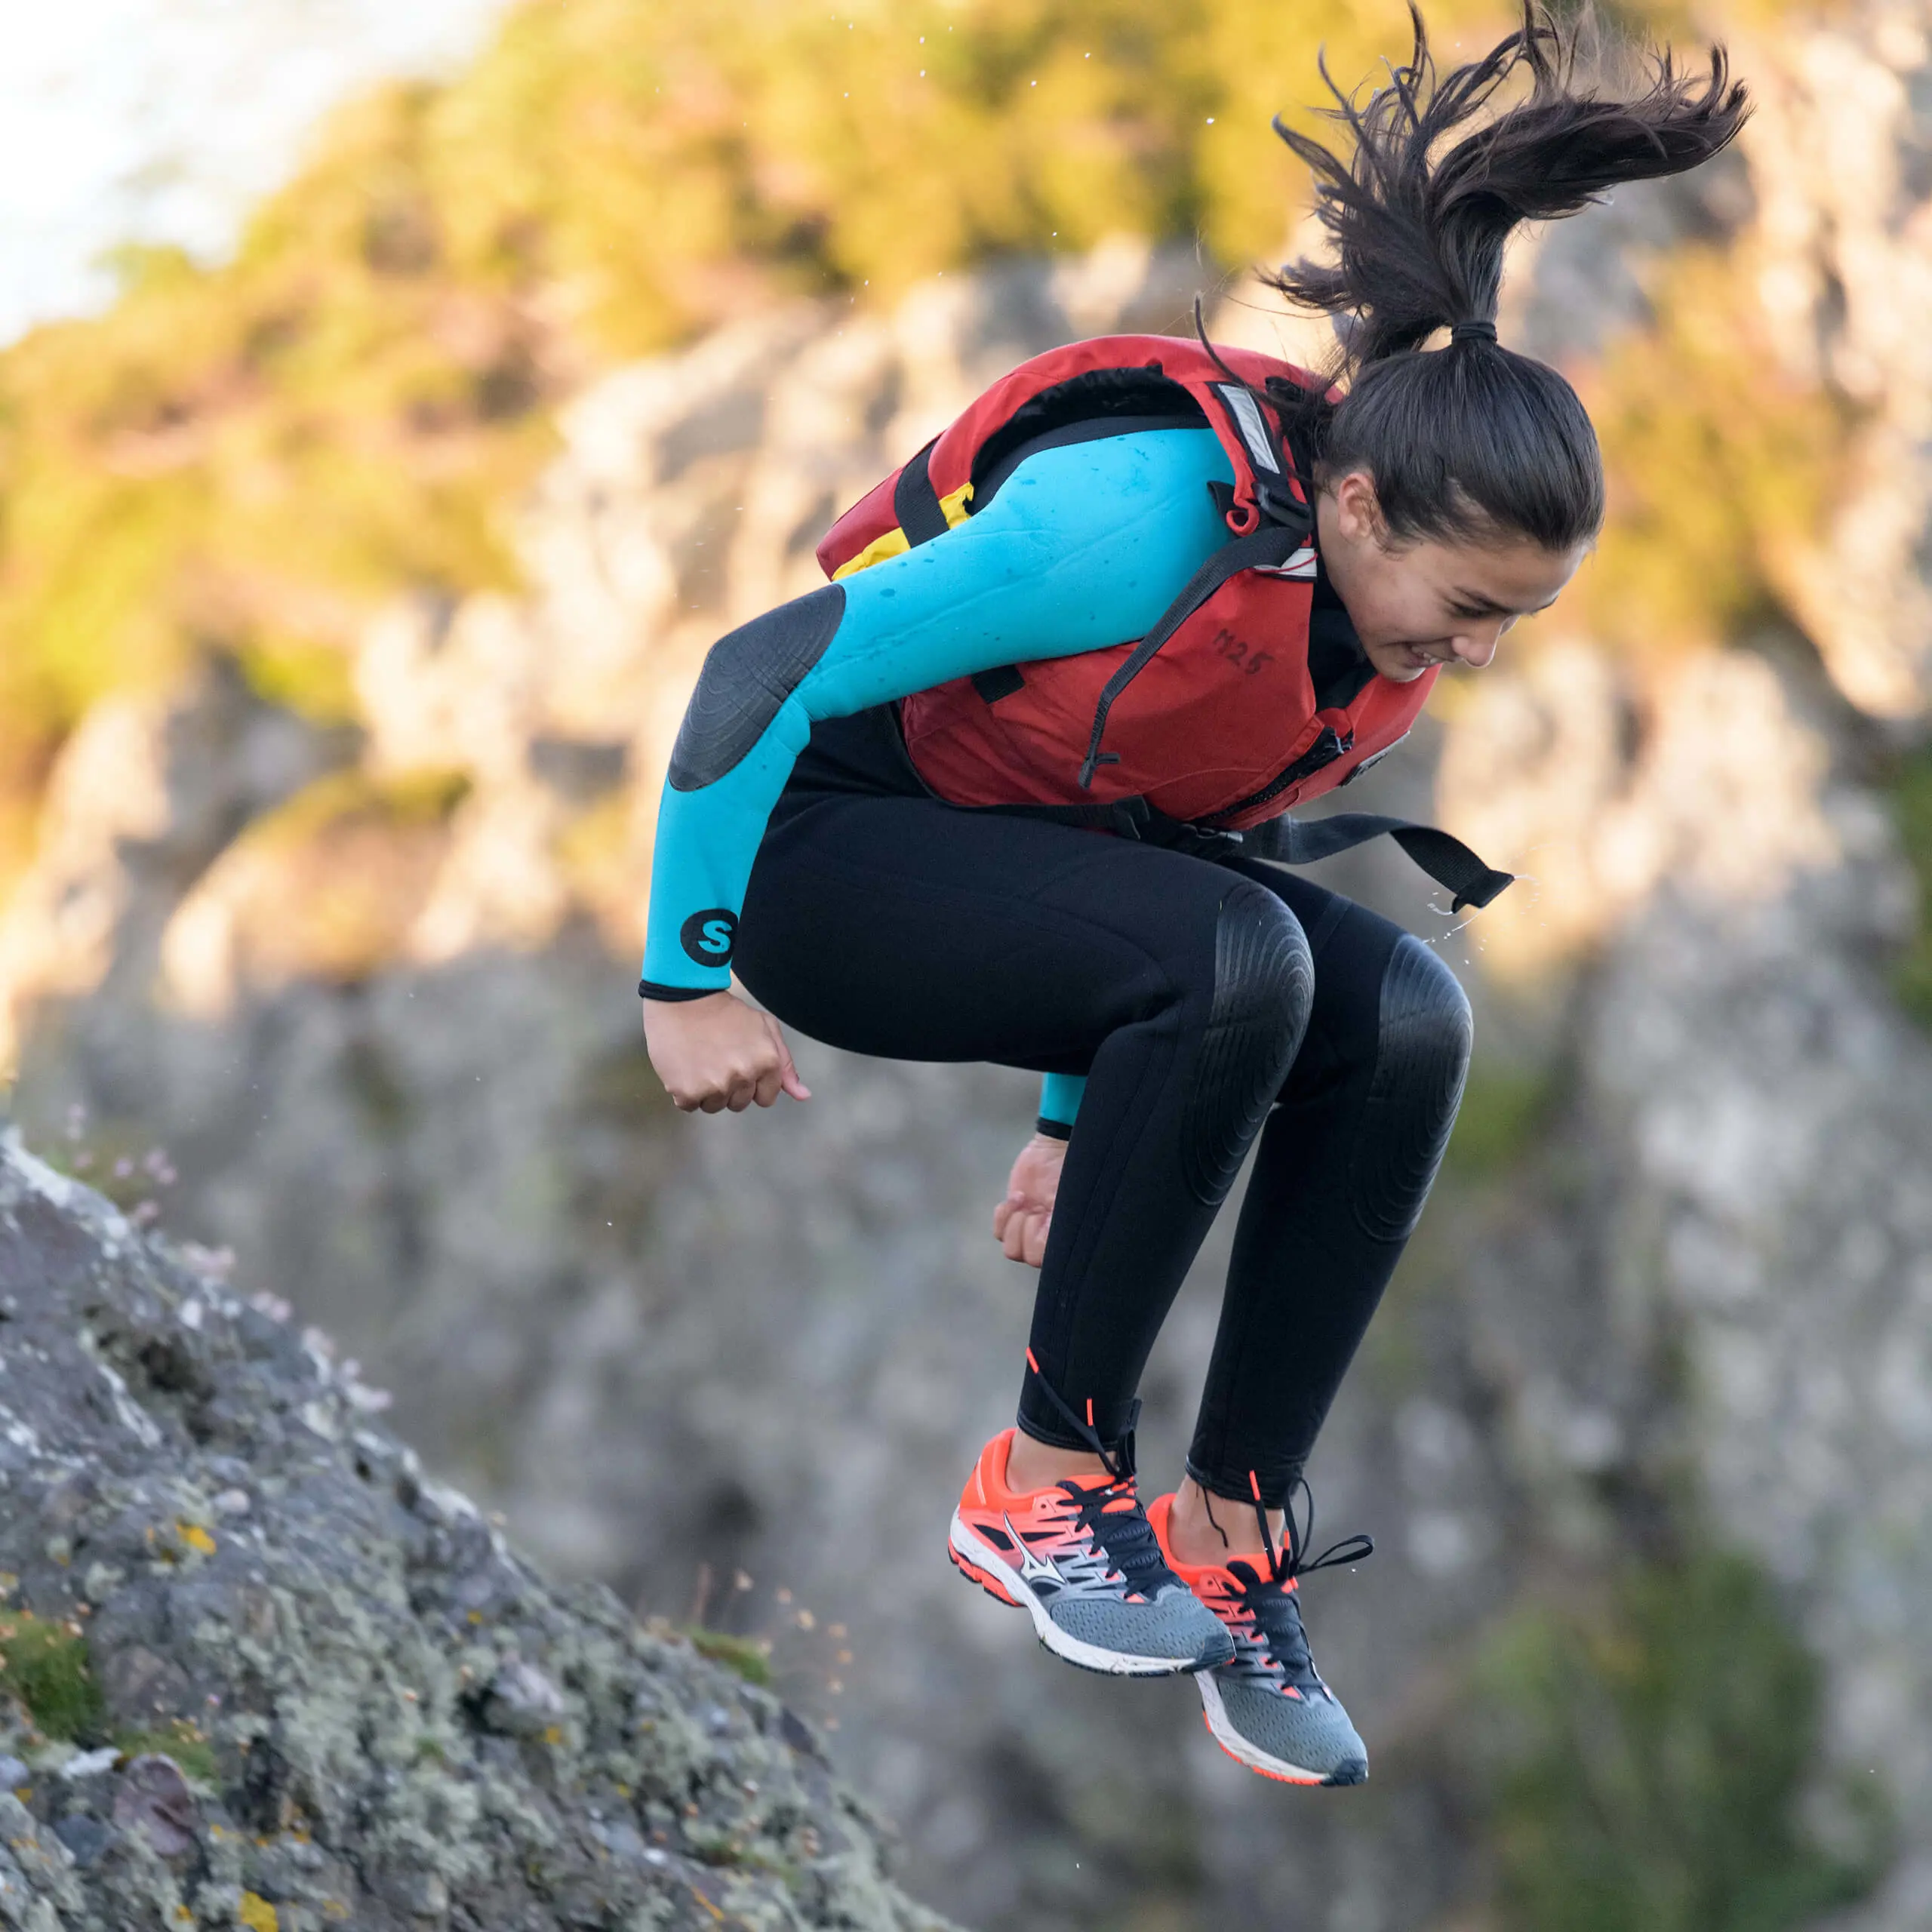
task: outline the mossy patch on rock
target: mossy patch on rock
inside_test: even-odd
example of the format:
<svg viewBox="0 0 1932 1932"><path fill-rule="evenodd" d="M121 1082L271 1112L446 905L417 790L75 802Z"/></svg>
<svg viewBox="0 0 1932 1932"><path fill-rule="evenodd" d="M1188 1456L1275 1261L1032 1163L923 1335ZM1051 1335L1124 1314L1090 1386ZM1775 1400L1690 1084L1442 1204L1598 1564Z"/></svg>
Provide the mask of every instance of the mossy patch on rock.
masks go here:
<svg viewBox="0 0 1932 1932"><path fill-rule="evenodd" d="M91 1742L104 1733L106 1708L92 1672L84 1632L23 1610L0 1611L0 1691L10 1692L24 1706L38 1728L49 1738Z"/></svg>
<svg viewBox="0 0 1932 1932"><path fill-rule="evenodd" d="M737 1635L701 1626L692 1626L684 1633L700 1654L728 1667L749 1683L768 1687L771 1681L769 1641Z"/></svg>

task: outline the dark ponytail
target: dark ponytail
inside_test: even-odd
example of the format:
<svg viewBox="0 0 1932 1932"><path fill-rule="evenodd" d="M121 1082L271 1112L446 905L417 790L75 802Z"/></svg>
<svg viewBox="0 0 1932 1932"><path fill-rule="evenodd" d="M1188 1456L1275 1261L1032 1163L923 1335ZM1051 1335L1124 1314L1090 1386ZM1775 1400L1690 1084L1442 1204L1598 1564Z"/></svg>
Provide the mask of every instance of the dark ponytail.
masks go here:
<svg viewBox="0 0 1932 1932"><path fill-rule="evenodd" d="M1494 331L1506 240L1519 223L1572 214L1619 183L1670 175L1698 166L1730 141L1750 110L1744 87L1730 80L1724 50L1711 50L1707 72L1693 78L1677 72L1668 50L1647 56L1647 85L1626 99L1577 83L1580 30L1556 25L1536 0L1528 0L1523 26L1482 57L1438 76L1414 5L1411 59L1360 106L1322 72L1337 104L1327 112L1354 137L1349 160L1276 120L1275 131L1314 173L1317 213L1335 249L1332 264L1296 260L1266 279L1295 303L1334 316L1344 347L1332 375L1348 384L1340 405L1303 404L1302 427L1322 475L1370 472L1391 537L1466 540L1524 536L1558 552L1594 538L1604 515L1604 482L1597 441L1578 397L1555 369L1497 345ZM1491 114L1493 97L1519 75L1530 81L1527 96ZM1453 332L1443 351L1423 351L1424 340L1445 326Z"/></svg>

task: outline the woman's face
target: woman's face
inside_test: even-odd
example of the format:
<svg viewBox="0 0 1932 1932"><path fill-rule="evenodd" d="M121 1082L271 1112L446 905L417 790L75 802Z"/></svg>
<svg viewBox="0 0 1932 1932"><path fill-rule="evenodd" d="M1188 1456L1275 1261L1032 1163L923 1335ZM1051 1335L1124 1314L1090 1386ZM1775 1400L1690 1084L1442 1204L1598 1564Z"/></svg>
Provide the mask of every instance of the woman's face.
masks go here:
<svg viewBox="0 0 1932 1932"><path fill-rule="evenodd" d="M1318 537L1324 568L1377 672L1395 682L1409 682L1434 664L1461 663L1479 669L1493 660L1501 635L1521 617L1551 605L1579 568L1587 546L1555 553L1525 538L1485 545L1423 540L1390 544L1371 477L1356 471L1322 487L1317 500Z"/></svg>

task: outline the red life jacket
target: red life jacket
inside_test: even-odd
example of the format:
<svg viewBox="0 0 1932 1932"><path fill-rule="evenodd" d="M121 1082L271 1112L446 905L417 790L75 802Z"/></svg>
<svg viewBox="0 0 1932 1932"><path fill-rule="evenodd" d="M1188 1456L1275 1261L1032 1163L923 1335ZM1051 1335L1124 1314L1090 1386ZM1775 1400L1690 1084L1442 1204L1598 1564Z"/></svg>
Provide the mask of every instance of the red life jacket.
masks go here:
<svg viewBox="0 0 1932 1932"><path fill-rule="evenodd" d="M1168 337L1126 335L1081 341L1032 358L992 385L943 432L839 518L816 552L829 577L842 577L937 536L984 506L1023 456L1054 445L1158 427L1211 427L1228 454L1235 482L1217 491L1232 538L1206 561L1157 624L1139 640L953 680L900 700L899 721L914 768L935 795L959 805L1020 810L1144 836L1158 828L1174 842L1235 846L1297 863L1386 831L1426 834L1422 844L1462 854L1447 878L1406 837L1403 844L1464 903L1484 903L1508 882L1443 834L1392 820L1329 819L1319 852L1298 851L1313 826L1240 841L1232 838L1353 778L1407 734L1434 686L1435 669L1401 684L1375 674L1337 601L1312 614L1317 571L1312 514L1269 388L1307 392L1318 380L1297 366L1257 352Z"/></svg>

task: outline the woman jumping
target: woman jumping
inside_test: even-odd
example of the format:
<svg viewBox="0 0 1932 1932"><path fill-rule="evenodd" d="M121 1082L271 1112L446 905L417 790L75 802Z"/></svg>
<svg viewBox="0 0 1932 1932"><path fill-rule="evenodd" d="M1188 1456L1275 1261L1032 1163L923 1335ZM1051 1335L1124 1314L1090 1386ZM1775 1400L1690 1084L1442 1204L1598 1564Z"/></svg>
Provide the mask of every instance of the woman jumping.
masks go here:
<svg viewBox="0 0 1932 1932"><path fill-rule="evenodd" d="M1345 349L1331 375L1180 337L1120 337L1076 344L1023 365L840 520L819 551L832 583L730 633L709 653L676 744L661 805L641 994L651 1059L680 1108L712 1112L805 1098L778 1021L851 1052L916 1060L998 1062L1045 1075L1039 1118L994 1220L1007 1254L1041 1269L1017 1421L981 1451L950 1524L952 1560L1069 1661L1122 1675L1195 1672L1214 1736L1244 1764L1292 1783L1350 1785L1367 1777L1365 1748L1312 1660L1297 1601L1299 1575L1362 1551L1365 1539L1312 1558L1291 1505L1321 1423L1426 1198L1459 1103L1471 1041L1468 1002L1438 955L1395 924L1281 868L1385 830L1466 903L1508 882L1439 832L1352 814L1297 826L1280 815L1352 777L1406 733L1444 666L1485 666L1512 623L1557 598L1596 536L1604 510L1600 454L1580 401L1556 371L1499 345L1494 323L1505 241L1519 222L1570 214L1616 183L1687 171L1724 146L1749 111L1718 49L1694 81L1660 54L1629 98L1579 84L1574 39L1537 11L1487 56L1438 76L1418 17L1412 59L1363 105L1336 94L1349 157L1276 125L1313 174L1334 265L1296 262L1270 279L1291 300L1334 317ZM1143 1506L1132 1455L1138 1381L1173 1297L1251 1147L1254 1151L1206 1388L1179 1489ZM768 1012L728 991L734 969Z"/></svg>

